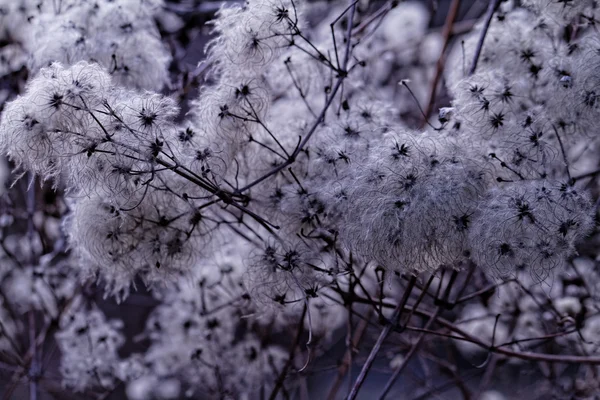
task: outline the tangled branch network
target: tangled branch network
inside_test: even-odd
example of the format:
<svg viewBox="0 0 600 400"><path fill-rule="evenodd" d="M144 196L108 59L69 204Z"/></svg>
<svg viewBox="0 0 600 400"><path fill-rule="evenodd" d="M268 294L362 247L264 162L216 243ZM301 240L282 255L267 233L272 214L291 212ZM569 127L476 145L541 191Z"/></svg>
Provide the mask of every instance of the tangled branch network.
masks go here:
<svg viewBox="0 0 600 400"><path fill-rule="evenodd" d="M0 0L0 149L4 157L0 209L0 366L3 399L74 398L151 400L210 399L407 398L515 399L520 398L593 399L600 395L600 283L597 219L599 194L600 65L599 4L592 0L492 0L486 6L453 0L446 15L419 2L262 0L216 5L206 1L118 0ZM190 56L203 40L207 45L199 67L190 66Z"/></svg>

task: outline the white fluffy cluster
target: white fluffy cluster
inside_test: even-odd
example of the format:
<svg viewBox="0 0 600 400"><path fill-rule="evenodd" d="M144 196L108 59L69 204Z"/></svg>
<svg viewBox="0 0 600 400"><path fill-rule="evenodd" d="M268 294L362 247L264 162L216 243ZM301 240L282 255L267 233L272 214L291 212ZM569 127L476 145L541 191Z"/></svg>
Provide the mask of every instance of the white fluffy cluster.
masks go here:
<svg viewBox="0 0 600 400"><path fill-rule="evenodd" d="M496 136L492 146L504 152L506 163L525 174L548 175L553 173L550 165L560 152L557 136L560 134L567 151L576 141L592 137L597 129L598 109L596 89L598 84L597 70L600 60L597 50L599 38L592 28L598 11L588 7L591 2L584 1L572 2L540 1L530 10L519 8L505 12L501 19L493 20L481 52L476 75L466 78L467 71L476 49L480 34L477 29L466 38L464 48L458 47L454 50L447 73L447 84L454 98L455 123L461 123L460 131L469 136ZM566 22L547 18L538 7L561 8L560 15L567 15L566 10L582 8L591 12L579 11L581 22L577 32L561 36Z"/></svg>
<svg viewBox="0 0 600 400"><path fill-rule="evenodd" d="M339 71L345 50L340 48L337 58L325 49L332 45L330 37L312 46L301 32L301 21L295 3L254 1L245 6L222 9L214 26L217 36L208 48L216 83L202 91L193 111L194 119L180 127L172 122L180 111L171 99L147 92L141 93L120 88L105 69L82 61L69 68L54 63L29 82L26 93L8 105L2 119L2 147L22 168L66 183L76 201L69 225L72 246L90 265L85 276L99 272L115 293L124 292L135 275L142 275L149 284L190 271L213 229L226 221L221 212L201 206L202 199L251 184L249 207L282 228L276 241L250 268L248 281L271 300L299 290L301 297L324 285L349 264L324 243L338 240L343 249L398 272L434 271L441 266L460 268L471 258L491 274L507 274L519 265L499 256L499 246L506 244L497 231L511 239L505 254L524 254L517 258L537 273L551 270L574 251L574 244L591 229L592 207L568 179L566 160L570 147L585 135L573 136L558 104L540 101L544 89L555 89L557 80L571 93L575 116L592 114L578 108L595 106L595 100L577 101L595 85L592 66L581 81L565 70L560 78L545 72L563 56L567 63L595 65L594 39L582 38L570 61L566 46L554 48L541 33L535 38L541 49L528 54L526 42L509 43L500 33L512 26L499 26L489 34L497 48L522 62L530 75L521 78L509 68L496 67L495 54L484 55L479 73L455 84L453 110L441 132L414 132L401 128L393 115L398 111L364 91L359 74L346 85L341 99L327 99L333 83L328 70ZM303 135L315 134L290 167L259 184L254 181L289 159ZM531 210L543 210L544 218L521 213L514 203L521 197ZM524 10L517 10L510 22L526 32ZM122 6L114 11L123 25L134 8ZM315 125L316 112L329 103L322 122ZM150 23L133 24L131 32L152 28ZM363 68L358 58L348 65L348 69ZM592 124L581 121L579 127L591 129ZM573 81L566 86L563 78L572 75ZM510 225L506 219L523 223ZM237 219L241 213L229 211Z"/></svg>
<svg viewBox="0 0 600 400"><path fill-rule="evenodd" d="M153 18L161 10L162 0L104 0L98 1L68 0L2 0L0 4L0 25L4 29L0 33L0 37L16 42L29 57L28 66L33 73L57 61L71 66L79 61L97 62L105 67L118 83L127 87L154 90L159 90L169 83L168 68L171 58L167 48L162 42Z"/></svg>
<svg viewBox="0 0 600 400"><path fill-rule="evenodd" d="M199 216L195 222L193 209L183 213L179 210L173 208L175 201L172 197L159 195L147 195L131 210L121 211L111 202L98 196L83 198L76 203L68 224L70 243L81 263L84 278L96 277L107 285L107 290L116 295L128 293L130 284L139 275L147 285L161 285L174 280L191 269L195 262L203 253L203 248L208 239L202 239L206 233Z"/></svg>
<svg viewBox="0 0 600 400"><path fill-rule="evenodd" d="M471 230L472 258L476 264L486 267L500 276L511 275L516 268L524 268L531 273L534 280L541 282L547 280L552 269L556 266L561 266L568 257L576 253L574 246L586 233L591 231L594 225L592 204L587 194L583 194L566 185L558 186L548 182L519 182L505 185L501 190L497 188L489 192L489 200L483 203Z"/></svg>
<svg viewBox="0 0 600 400"><path fill-rule="evenodd" d="M456 74L454 107L446 114L442 132L412 132L401 127L394 115L398 111L368 93L367 78L361 76L358 57L354 82L349 82L342 100L334 102L312 140L290 170L263 184L256 195L263 213L281 224L288 238L300 233L319 235L335 232L345 247L366 261L375 260L386 268L398 271L433 271L442 266L462 268L469 259L475 260L494 277L509 274L519 265L514 263L498 269L495 252L482 253L481 248L494 242L493 232L500 230L505 221L485 220L490 208L494 208L494 193L518 193L523 196L544 186L556 188L564 183L566 192L577 193L569 178L563 154L586 135L571 136L558 116L564 107L542 101L541 81L549 88L556 89L548 72L526 50L527 45L537 43L547 59L555 50L543 27L536 29L526 22L532 16L527 10L517 10L505 18L506 25L493 24L489 39L494 45L485 46L478 74L465 80ZM328 58L315 59L290 49L271 68L268 83L278 98L264 122L288 150L310 126L311 118L305 117L323 106L330 82L327 77ZM540 234L534 241L523 231L518 242L563 243L562 249L545 258L533 256L534 249L529 249L532 274L551 271L568 256L574 254L574 244L592 229L593 208L584 194L571 209L570 200L553 193L552 206L539 205L553 212L552 227L534 227ZM263 149L256 150L252 158L256 177L286 159ZM377 53L381 37L364 47L358 46L354 54L367 58ZM258 281L289 286L285 279L275 279L266 271ZM332 45L330 30L324 27L320 35L322 49ZM523 32L522 41L511 40L505 31ZM339 267L325 258L325 272ZM278 144L267 137L265 143L278 151ZM472 56L475 43L469 42L465 50ZM343 31L335 33L338 43L343 43ZM461 71L455 58L452 71ZM483 237L471 232L482 233L481 225L487 230ZM588 48L593 48L589 40L581 42ZM590 58L595 52L580 50ZM310 280L320 281L310 272ZM307 279L307 275L299 275L295 279ZM522 71L510 65L517 62ZM417 8L407 5L416 14Z"/></svg>
<svg viewBox="0 0 600 400"><path fill-rule="evenodd" d="M221 9L214 23L214 32L217 36L209 43L206 56L216 80L214 85L202 88L192 110L192 130L202 132L202 138L191 145L207 149L204 153L209 154L216 163L221 174L235 180L244 179L246 175L256 171L256 153L266 145L275 146L272 133L266 132L262 124L267 123L272 98L265 81L267 72L284 48L292 42L299 31L298 25L301 21L300 11L292 1L251 0L244 8L234 7Z"/></svg>
<svg viewBox="0 0 600 400"><path fill-rule="evenodd" d="M518 9L494 23L476 75L466 79L454 74L454 105L443 121L443 132L414 132L401 128L394 115L398 111L368 92L368 79L360 74L361 60L377 54L379 41L390 41L384 36L363 47L357 45L354 81L349 79L342 99L334 101L325 116L325 122L315 128L315 136L290 169L263 183L253 193L263 214L278 224L289 243L296 243L296 236L334 237L354 254L398 272L433 271L442 266L461 268L470 259L494 277L513 273L520 264L508 262L499 266L496 232L504 232L529 255L522 260L540 280L575 252L574 245L593 228L593 208L587 196L573 186L566 161L574 145L586 137L583 131L592 129L586 118L594 119L592 112L576 109L572 115L581 115L577 130L570 129L561 105L548 100L548 90L573 88L574 96L582 96L585 90L559 76L558 59L567 57L567 44L554 45L553 27L531 25L532 12ZM323 50L333 46L329 27L323 27L312 57L291 47L268 69L267 82L235 89L246 97L261 113L235 111L238 124L231 127L249 137L251 146L240 147L236 161L249 167L245 178L243 170L235 177L250 182L286 160L285 154L311 126L315 113L325 105L332 82L326 73L340 62ZM269 247L270 253L257 258L272 267L252 270L256 287L303 287L306 279L323 284L321 278L340 266L321 253L294 250L293 274L286 273L284 256L291 252ZM530 205L545 216L529 226L507 230L508 211L491 212L499 208L497 196L511 198L532 197ZM577 65L595 65L594 43L589 39L580 39ZM265 112L265 85L278 97ZM468 59L473 56L476 36L465 44ZM334 32L343 59L343 30ZM593 86L592 72L579 85ZM248 126L248 113L261 122ZM452 71L463 71L455 58ZM421 15L412 4L406 10ZM527 49L535 44L538 48L531 54ZM581 108L581 98L571 102ZM302 263L319 268L301 268ZM302 247L288 244L290 250Z"/></svg>
<svg viewBox="0 0 600 400"><path fill-rule="evenodd" d="M180 150L180 131L172 122L179 110L172 99L148 92L141 93L123 89L114 85L109 74L98 65L81 62L68 69L57 63L43 69L37 77L29 82L26 93L9 104L2 116L0 142L4 150L15 163L23 169L40 174L43 178L66 182L73 202L73 212L67 224L72 245L85 262L86 276L95 275L101 269L100 277L107 282L114 293L126 292L132 279L142 273L147 283L160 282L190 268L202 247L202 239L215 221L210 211L201 212L193 206L205 193L200 187L185 187L186 181L171 168L157 165L158 158L172 166L180 165L177 156L186 157Z"/></svg>
<svg viewBox="0 0 600 400"><path fill-rule="evenodd" d="M342 236L347 243L360 254L369 259L374 259L384 267L400 272L408 270L417 271L435 271L440 265L458 269L469 256L468 235L478 202L486 187L486 175L482 165L475 162L454 143L425 134L418 135L411 132L389 134L372 152L361 173L349 184L349 194L344 221L341 225Z"/></svg>
<svg viewBox="0 0 600 400"><path fill-rule="evenodd" d="M134 357L129 361L138 365L141 373L128 384L127 391L131 399L161 399L180 398L235 399L254 396L263 384L263 390L270 390L288 357L287 350L269 343L263 336L270 334L261 327L271 326L266 320L262 322L253 315L256 310L242 284L243 266L243 254L248 251L248 246L237 242L234 236L228 236L225 243L214 249L212 256L202 261L195 276L179 280L174 288L162 291L162 303L148 319L146 333L151 342L151 346L142 357ZM178 390L172 393L162 393L165 386Z"/></svg>
<svg viewBox="0 0 600 400"><path fill-rule="evenodd" d="M523 0L523 6L531 8L542 15L546 19L554 23L561 24L567 24L574 21L578 17L580 16L586 19L590 22L598 15L597 4L595 0Z"/></svg>
<svg viewBox="0 0 600 400"><path fill-rule="evenodd" d="M395 93L377 92L367 72L371 61L382 70L381 81L389 81L393 63L375 62L389 48L406 50L406 72L419 46L395 40L388 21L381 34L363 48L353 38L346 48L344 29L308 40L295 2L251 0L243 7L222 8L214 25L216 37L207 48L212 84L202 88L188 121L180 125L174 122L180 111L172 98L131 88L161 88L167 80L164 68L169 58L161 51L151 16L154 3L116 1L100 2L97 9L87 2L65 2L48 17L41 6L32 23L52 34L25 39L36 46L31 65L40 71L28 84L24 94L7 105L0 124L0 146L20 168L67 186L72 213L64 224L84 278L98 277L111 295L124 296L138 276L151 285L162 302L149 319L145 333L151 344L147 352L119 361L115 351L123 341L118 326L107 323L97 311L75 313L57 335L64 355L64 380L77 389L112 386L119 380L126 382L132 399L243 398L272 387L291 354L279 347L269 335L286 333L299 322L319 342L329 342L335 329L347 322L345 305L328 301L349 286L353 272L373 267L398 274L426 272L475 265L491 277L526 275L531 282L544 282L576 253L576 243L593 229L595 208L586 192L573 177L576 150L596 132L598 39L587 33L569 43L557 36L559 22L540 23L550 8L512 11L493 24L476 73L468 78L459 73L449 75L453 105L444 109L441 129L414 131L402 127ZM466 330L479 337L500 340L540 333L531 312L517 322L517 335L500 321L495 330L480 306L464 311L484 319L486 324L466 321ZM425 33L425 12L413 3L401 9L414 16L416 37ZM563 314L577 313L577 302L564 295L553 304ZM467 60L474 54L475 38L465 41ZM462 63L454 57L450 69L462 71ZM377 290L382 279L365 274ZM403 14L394 10L389 21L402 21ZM110 30L115 36L101 37L96 32ZM567 104L550 99L558 93Z"/></svg>
<svg viewBox="0 0 600 400"><path fill-rule="evenodd" d="M67 156L75 157L86 145L103 136L100 126L93 127L93 112L97 112L110 89L111 83L109 75L97 65L81 63L70 69L66 68L59 64L43 69L37 77L29 82L25 94L7 105L1 121L2 136L0 142L3 149L11 159L24 169L41 175L46 179L56 179L62 173L69 171L70 160ZM78 167L68 175L75 176L80 174Z"/></svg>
<svg viewBox="0 0 600 400"><path fill-rule="evenodd" d="M80 304L64 316L60 324L60 332L56 334L57 342L62 354L61 369L64 384L76 391L81 391L91 388L108 390L113 388L116 381L115 377L118 373L119 357L117 352L124 342L124 338L120 331L123 325L122 321L118 320L107 321L103 313L99 310L94 308L87 311L85 305Z"/></svg>

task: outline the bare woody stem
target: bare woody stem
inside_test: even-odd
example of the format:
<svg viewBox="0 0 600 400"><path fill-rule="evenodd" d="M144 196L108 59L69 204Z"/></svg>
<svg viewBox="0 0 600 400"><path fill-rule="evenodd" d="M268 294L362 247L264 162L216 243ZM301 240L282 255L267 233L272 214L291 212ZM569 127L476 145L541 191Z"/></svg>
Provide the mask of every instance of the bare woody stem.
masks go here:
<svg viewBox="0 0 600 400"><path fill-rule="evenodd" d="M363 319L359 323L352 337L350 345L346 351L342 363L338 369L338 372L336 378L329 391L327 398L329 400L335 400L337 394L350 367L352 360L352 354L354 350L358 345L366 330L368 326L368 320Z"/></svg>
<svg viewBox="0 0 600 400"><path fill-rule="evenodd" d="M538 361L554 363L575 364L600 365L600 356L559 355L538 353L534 352L510 350L503 347L511 343L496 345L489 344L466 332L458 326L447 320L437 316L436 322L444 328L459 335L454 336L435 331L428 330L423 328L403 327L394 327L395 331L402 332L404 329L419 332L426 330L428 334L443 336L472 343L492 353L496 353L528 361ZM435 311L429 311L411 306L405 304L404 309L407 311L413 311L415 314L430 318L434 315ZM369 304L375 308L379 304L372 300L361 298L357 296L352 298L353 302ZM398 308L391 304L384 302L382 307L391 308ZM344 304L333 296L324 296L329 299ZM367 318L359 314L354 314L365 320ZM529 338L528 340L538 340L544 338ZM556 334L550 336L560 336Z"/></svg>
<svg viewBox="0 0 600 400"><path fill-rule="evenodd" d="M273 389L269 397L269 400L275 400L279 391L283 386L286 377L293 363L297 347L298 348L302 334L304 331L304 319L308 311L308 307L305 306L301 315L295 337L293 344L290 348L287 360L282 370L278 376Z"/></svg>
<svg viewBox="0 0 600 400"><path fill-rule="evenodd" d="M500 0L490 0L488 8L485 16L485 20L482 29L475 51L472 63L468 73L469 77L474 74L476 70L478 62L483 46L493 15L500 4Z"/></svg>
<svg viewBox="0 0 600 400"><path fill-rule="evenodd" d="M404 369L408 364L410 360L419 348L426 334L425 332L421 332L416 341L410 348L410 349L404 358L401 364L397 366L392 375L389 379L379 397L379 400L384 400L393 386L399 376ZM424 328L428 330L435 321L442 309L441 307L437 307L434 313L428 320Z"/></svg>
<svg viewBox="0 0 600 400"><path fill-rule="evenodd" d="M361 387L365 380L368 373L374 362L376 357L380 350L384 342L392 330L399 323L403 310L404 310L413 288L414 288L417 278L416 276L412 275L401 300L394 311L391 319L380 334L354 384L350 393L347 398L347 400L354 400L358 394Z"/></svg>
<svg viewBox="0 0 600 400"><path fill-rule="evenodd" d="M423 128L426 123L435 103L438 84L445 64L446 55L445 55L448 44L452 35L453 28L458 12L460 4L460 0L453 0L450 6L450 10L447 16L443 30L442 37L443 35L443 43L439 58L438 59L436 65L436 69L433 80L431 83L428 101L424 114L424 120L420 128Z"/></svg>

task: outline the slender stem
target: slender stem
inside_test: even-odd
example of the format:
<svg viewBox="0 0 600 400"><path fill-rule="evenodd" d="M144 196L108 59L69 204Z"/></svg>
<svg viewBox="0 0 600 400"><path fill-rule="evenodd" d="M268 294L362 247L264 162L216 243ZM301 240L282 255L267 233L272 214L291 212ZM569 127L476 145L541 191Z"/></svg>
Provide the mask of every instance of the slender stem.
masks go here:
<svg viewBox="0 0 600 400"><path fill-rule="evenodd" d="M436 320L439 324L463 337L468 341L492 352L501 354L512 357L530 361L539 361L554 362L570 364L579 364L600 365L600 356L583 356L571 355L549 354L510 350L502 347L486 343L474 336L466 332L449 321L439 317ZM415 310L417 314L428 316L433 316L432 312L421 310Z"/></svg>
<svg viewBox="0 0 600 400"><path fill-rule="evenodd" d="M474 74L476 70L478 62L483 46L493 15L500 4L500 0L490 0L488 8L485 16L485 20L475 51L473 59L468 75L470 76Z"/></svg>
<svg viewBox="0 0 600 400"><path fill-rule="evenodd" d="M419 335L416 341L410 348L400 365L397 366L392 375L387 382L382 392L379 397L379 400L384 400L387 395L395 383L400 374L404 369L412 357L416 352L419 348L427 332L423 331ZM441 311L441 307L437 307L433 315L431 315L424 328L425 329L429 329Z"/></svg>
<svg viewBox="0 0 600 400"><path fill-rule="evenodd" d="M30 350L32 355L30 364L29 369L29 396L30 400L37 400L38 396L38 383L39 367L37 353L36 332L35 315L33 311L29 311L28 314L29 330L29 334Z"/></svg>
<svg viewBox="0 0 600 400"><path fill-rule="evenodd" d="M491 357L490 361L486 367L483 377L481 379L480 384L474 396L475 399L479 399L481 395L486 391L489 385L492 381L497 364L498 360L498 356L495 354Z"/></svg>
<svg viewBox="0 0 600 400"><path fill-rule="evenodd" d="M492 284L474 292L457 299L453 304L458 304L466 302L476 297L482 296L495 291L499 287L510 283L515 281L515 279L509 279L497 284Z"/></svg>
<svg viewBox="0 0 600 400"><path fill-rule="evenodd" d="M591 177L595 177L595 176L600 174L600 169L596 170L579 175L572 178L573 182L575 182L579 180Z"/></svg>
<svg viewBox="0 0 600 400"><path fill-rule="evenodd" d="M304 330L304 319L309 307L305 305L301 316L299 322L294 342L292 346L289 351L288 359L277 379L274 387L269 397L269 400L275 400L279 391L283 388L283 383L293 363L296 350L299 346L301 337Z"/></svg>
<svg viewBox="0 0 600 400"><path fill-rule="evenodd" d="M392 375L386 384L378 400L384 400L399 376L418 349L426 334L425 330L428 330L442 311L442 307L441 305L436 308L434 313L429 318L424 328L424 331L420 333L415 343L411 347L401 364L395 369ZM441 304L448 304L448 300L453 286L458 275L457 271L453 270L448 283L441 298ZM422 292L417 302L410 311L409 320L405 321L407 325L410 321L410 318L422 300L424 292L425 292L433 279L433 274L426 287ZM463 288L468 284L471 274L469 274L463 286ZM443 277L440 281L440 289L443 283Z"/></svg>
<svg viewBox="0 0 600 400"><path fill-rule="evenodd" d="M382 19L394 8L391 1L388 1L382 5L378 10L364 20L360 25L353 29L352 34L354 36L358 35L364 32L368 26L372 24L375 20Z"/></svg>
<svg viewBox="0 0 600 400"><path fill-rule="evenodd" d="M379 336L359 374L354 384L350 393L347 398L347 400L354 400L358 394L358 392L375 360L376 357L380 350L383 343L393 328L395 328L399 321L403 311L410 296L411 291L415 285L417 279L415 275L412 275L405 291L403 297L395 309L391 319L382 331Z"/></svg>
<svg viewBox="0 0 600 400"><path fill-rule="evenodd" d="M464 331L460 327L445 319L438 317L435 321L445 328L457 334L458 335L451 335L440 332L427 330L426 331L431 334L469 342L474 344L493 353L497 353L529 361L540 361L571 364L577 364L600 365L600 356L587 356L548 354L511 350L503 348L504 344L496 346L486 343L474 336ZM430 317L435 313L433 312L416 308L407 305L403 308L408 311L414 310L415 314ZM376 307L377 303L371 300L358 297L354 297L351 301L367 304ZM423 331L423 328L414 328L409 326L407 327L395 327L394 330L400 332L404 330ZM325 297L342 305L342 302L332 296L324 295ZM387 308L393 308L394 304L384 303L383 306ZM363 320L367 318L357 313L356 315ZM532 338L527 340L534 340Z"/></svg>
<svg viewBox="0 0 600 400"><path fill-rule="evenodd" d="M553 123L552 127L559 143L567 175L570 183L573 181L570 173L569 164L567 157L566 151L561 138L556 128Z"/></svg>
<svg viewBox="0 0 600 400"><path fill-rule="evenodd" d="M457 16L461 0L452 0L449 12L446 19L442 34L443 38L443 43L441 51L436 64L436 70L432 81L430 87L428 102L424 114L425 121L422 122L421 127L422 129L424 127L435 103L438 84L444 68L446 58L445 54L451 35L452 37L453 26Z"/></svg>
<svg viewBox="0 0 600 400"><path fill-rule="evenodd" d="M359 323L357 328L352 337L350 345L347 349L343 359L342 363L338 369L338 372L335 380L331 387L327 396L327 400L334 400L336 397L338 391L342 384L343 379L346 375L350 367L352 358L352 354L354 350L358 345L365 332L368 325L368 320L362 319Z"/></svg>
<svg viewBox="0 0 600 400"><path fill-rule="evenodd" d="M435 276L436 275L432 274L426 283L426 285L422 288L420 288L421 292L416 302L413 306L413 308L409 313L405 321L401 326L407 326L411 319L414 313L414 309L415 309L419 306L426 294ZM380 308L383 309L382 305Z"/></svg>
<svg viewBox="0 0 600 400"><path fill-rule="evenodd" d="M413 399L415 400L422 400L429 399L437 393L439 394L454 387L457 383L457 379L451 379L451 380L443 383L435 387L428 390L424 393ZM465 376L469 379L471 379L477 376L480 373L477 371L473 371ZM461 391L463 391L463 398L468 399L467 397L464 397L464 392L461 387Z"/></svg>

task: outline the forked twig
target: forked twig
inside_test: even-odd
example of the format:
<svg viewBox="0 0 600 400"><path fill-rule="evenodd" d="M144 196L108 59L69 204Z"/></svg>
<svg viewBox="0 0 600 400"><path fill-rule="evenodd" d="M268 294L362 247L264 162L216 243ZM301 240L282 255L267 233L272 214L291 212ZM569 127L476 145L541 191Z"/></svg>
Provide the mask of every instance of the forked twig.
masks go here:
<svg viewBox="0 0 600 400"><path fill-rule="evenodd" d="M359 391L383 344L391 331L395 328L399 321L406 304L415 285L417 279L416 275L412 275L401 300L394 311L391 319L382 331L379 336L359 374L354 384L350 393L347 398L347 400L354 400L358 394Z"/></svg>

